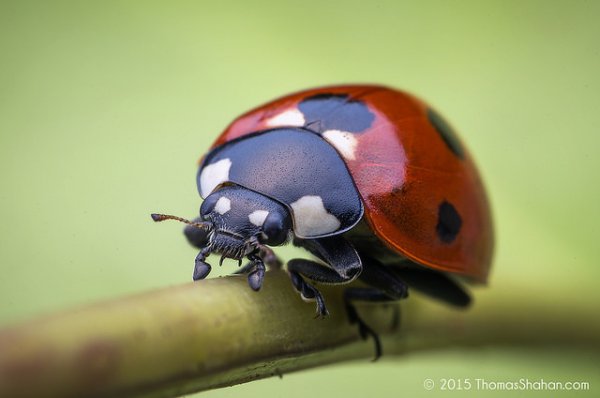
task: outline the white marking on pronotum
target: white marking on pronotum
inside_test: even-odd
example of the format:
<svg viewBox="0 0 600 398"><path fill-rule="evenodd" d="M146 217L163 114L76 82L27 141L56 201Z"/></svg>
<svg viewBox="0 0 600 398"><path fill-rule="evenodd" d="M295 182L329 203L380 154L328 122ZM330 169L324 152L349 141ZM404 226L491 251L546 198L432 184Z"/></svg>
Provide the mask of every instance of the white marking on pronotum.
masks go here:
<svg viewBox="0 0 600 398"><path fill-rule="evenodd" d="M248 217L250 222L255 225L259 227L261 227L264 223L266 218L269 214L269 212L265 210L257 210L251 213L250 213Z"/></svg>
<svg viewBox="0 0 600 398"><path fill-rule="evenodd" d="M321 196L303 196L298 200L291 204L294 214L296 233L301 236L313 236L320 235L332 232L338 229L342 223L333 215L327 212L324 206Z"/></svg>
<svg viewBox="0 0 600 398"><path fill-rule="evenodd" d="M354 134L346 131L334 130L328 130L322 133L322 135L328 142L334 146L343 157L347 159L354 160L355 158L355 153L358 142Z"/></svg>
<svg viewBox="0 0 600 398"><path fill-rule="evenodd" d="M221 183L228 181L229 177L229 173L232 163L230 159L226 158L209 165L205 166L201 173L200 180L201 194L204 199Z"/></svg>
<svg viewBox="0 0 600 398"><path fill-rule="evenodd" d="M231 208L231 200L223 196L218 199L215 205L214 210L220 214L222 215L228 212Z"/></svg>
<svg viewBox="0 0 600 398"><path fill-rule="evenodd" d="M284 126L304 126L305 122L304 115L299 110L295 109L290 109L279 114L267 120L266 124L271 127Z"/></svg>

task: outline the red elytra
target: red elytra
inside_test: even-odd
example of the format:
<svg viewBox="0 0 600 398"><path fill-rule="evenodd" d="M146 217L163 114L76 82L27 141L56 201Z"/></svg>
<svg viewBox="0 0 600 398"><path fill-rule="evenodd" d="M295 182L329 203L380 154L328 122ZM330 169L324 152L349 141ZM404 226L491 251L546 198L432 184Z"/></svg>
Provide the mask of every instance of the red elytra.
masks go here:
<svg viewBox="0 0 600 398"><path fill-rule="evenodd" d="M277 115L296 110L302 100L320 94L347 95L349 99L362 101L376 117L370 128L356 136L358 143L353 159L344 158L365 206L365 218L374 234L389 248L421 265L463 276L472 281L485 282L489 272L493 248L493 233L490 209L484 188L472 158L460 142L460 157L453 151L428 117L431 107L412 95L382 86L368 85L349 85L318 88L299 92L272 101L243 114L231 123L213 144L213 148L240 137L263 130L287 126L277 123ZM452 242L443 242L436 233L439 208L442 202L451 203L461 217L460 232Z"/></svg>

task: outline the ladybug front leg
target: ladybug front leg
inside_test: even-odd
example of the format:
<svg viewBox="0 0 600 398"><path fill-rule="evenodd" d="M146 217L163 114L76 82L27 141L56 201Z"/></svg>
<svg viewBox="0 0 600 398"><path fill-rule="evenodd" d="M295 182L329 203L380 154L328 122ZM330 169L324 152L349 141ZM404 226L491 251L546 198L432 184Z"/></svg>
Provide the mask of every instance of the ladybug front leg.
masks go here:
<svg viewBox="0 0 600 398"><path fill-rule="evenodd" d="M253 290L258 291L262 286L266 269L267 266L271 269L280 269L282 265L281 260L276 255L273 250L268 247L263 245L259 245L258 253L252 254L248 256L251 261L233 273L236 274L248 274L248 283Z"/></svg>
<svg viewBox="0 0 600 398"><path fill-rule="evenodd" d="M247 274L248 283L251 288L255 291L260 290L262 286L266 270L265 263L262 258L254 254L247 256L251 261L233 273L235 274Z"/></svg>
<svg viewBox="0 0 600 398"><path fill-rule="evenodd" d="M270 269L281 269L283 263L279 257L275 253L271 248L265 245L259 245L259 256L264 262L266 266Z"/></svg>
<svg viewBox="0 0 600 398"><path fill-rule="evenodd" d="M310 240L295 239L294 244L305 248L323 261L326 264L304 259L295 259L288 262L287 267L292 283L303 299L316 301L318 315L325 317L328 313L322 295L314 286L306 282L304 278L317 282L328 284L342 284L350 282L358 276L362 269L361 260L353 246L340 236Z"/></svg>
<svg viewBox="0 0 600 398"><path fill-rule="evenodd" d="M205 279L211 271L211 266L205 261L210 253L210 249L207 247L209 241L208 234L208 230L199 228L193 225L187 225L184 229L184 233L189 243L201 250L196 257L193 275L193 280L196 281ZM192 221L194 223L198 223L203 221L199 216Z"/></svg>
<svg viewBox="0 0 600 398"><path fill-rule="evenodd" d="M248 284L254 291L258 291L262 286L266 269L263 260L257 256L253 255L249 257L254 265L254 269L248 274Z"/></svg>
<svg viewBox="0 0 600 398"><path fill-rule="evenodd" d="M198 254L195 259L195 265L193 275L193 280L196 281L204 279L207 277L211 270L211 266L205 261L210 253L210 248L204 247Z"/></svg>

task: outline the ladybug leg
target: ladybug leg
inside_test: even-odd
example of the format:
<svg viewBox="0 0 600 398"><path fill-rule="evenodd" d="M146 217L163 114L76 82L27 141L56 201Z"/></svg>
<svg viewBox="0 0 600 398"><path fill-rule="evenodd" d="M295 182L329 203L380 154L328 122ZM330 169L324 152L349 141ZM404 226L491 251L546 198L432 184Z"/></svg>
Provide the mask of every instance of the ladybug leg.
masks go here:
<svg viewBox="0 0 600 398"><path fill-rule="evenodd" d="M193 275L193 280L195 281L203 279L207 277L211 270L211 266L205 261L207 256L211 253L209 248L203 248L196 257L195 261L195 265Z"/></svg>
<svg viewBox="0 0 600 398"><path fill-rule="evenodd" d="M372 287L366 288L357 288L353 287L345 290L344 297L348 317L351 324L357 324L362 338L365 339L370 336L374 339L375 349L375 356L373 360L377 360L382 355L381 343L379 337L360 317L353 303L354 301L373 302L388 302L395 301L408 297L408 292L407 285L385 266L378 262L368 258L364 258L363 271L359 277L359 279Z"/></svg>
<svg viewBox="0 0 600 398"><path fill-rule="evenodd" d="M234 272L232 274L239 275L247 274L254 270L255 266L256 265L252 262L250 262L239 268Z"/></svg>
<svg viewBox="0 0 600 398"><path fill-rule="evenodd" d="M393 268L393 271L413 289L417 290L433 298L458 307L466 307L471 303L471 298L468 292L457 282L447 275L437 271L428 269L406 261Z"/></svg>
<svg viewBox="0 0 600 398"><path fill-rule="evenodd" d="M359 315L353 303L355 301L384 302L395 301L377 289L371 288L347 288L344 292L344 300L347 314L350 324L357 324L359 328L359 332L363 340L366 340L369 336L373 338L375 349L375 355L372 361L376 361L382 354L382 351L380 339L377 333L366 324Z"/></svg>
<svg viewBox="0 0 600 398"><path fill-rule="evenodd" d="M326 308L324 300L320 292L313 286L309 284L302 278L298 272L294 271L288 271L293 285L295 289L299 292L303 300L308 301L316 301L317 305L317 317L326 317L329 313Z"/></svg>
<svg viewBox="0 0 600 398"><path fill-rule="evenodd" d="M389 296L376 288L347 288L344 293L345 306L350 324L357 324L359 328L359 333L365 341L368 337L372 337L374 341L375 351L375 355L372 361L376 361L382 354L382 349L380 339L377 333L367 325L359 315L354 304L355 301L371 302L386 302L397 301L397 299Z"/></svg>
<svg viewBox="0 0 600 398"><path fill-rule="evenodd" d="M210 253L210 249L207 248L208 242L208 231L189 225L184 228L184 233L189 243L196 247L201 249L201 250L196 257L193 275L193 280L196 281L204 279L207 277L211 270L211 266L205 261ZM203 221L199 216L192 221L197 223Z"/></svg>
<svg viewBox="0 0 600 398"><path fill-rule="evenodd" d="M258 291L262 286L266 269L264 263L260 257L254 255L250 257L254 268L248 275L248 284L254 291Z"/></svg>
<svg viewBox="0 0 600 398"><path fill-rule="evenodd" d="M393 300L398 300L408 297L408 286L391 268L384 265L378 261L365 256L361 256L364 263L363 271L359 277L360 280L383 293Z"/></svg>
<svg viewBox="0 0 600 398"><path fill-rule="evenodd" d="M265 245L259 245L259 256L270 269L281 269L283 263L280 259L271 248Z"/></svg>
<svg viewBox="0 0 600 398"><path fill-rule="evenodd" d="M352 281L360 274L362 267L360 258L354 248L344 239L339 236L312 240L295 240L294 244L305 248L323 261L327 265L304 259L293 259L288 262L287 268L294 286L304 300L315 300L317 304L317 314L323 317L328 314L323 298L316 288L304 280L304 277L312 281L328 284L344 284Z"/></svg>
<svg viewBox="0 0 600 398"><path fill-rule="evenodd" d="M251 261L243 266L232 274L248 274L248 284L254 291L258 291L262 286L266 269L265 264L262 259L258 256L254 255L250 255L249 257Z"/></svg>
<svg viewBox="0 0 600 398"><path fill-rule="evenodd" d="M309 278L321 283L336 284L347 283L357 278L362 270L362 261L356 250L347 240L340 236L333 236L333 237L305 240L295 239L293 244L302 247L317 257L325 263L337 274L339 278L328 276L330 275L315 275L318 279ZM320 268L327 268L320 265Z"/></svg>
<svg viewBox="0 0 600 398"><path fill-rule="evenodd" d="M258 255L259 259L270 269L280 269L283 264L282 262L272 249L264 245L260 245ZM251 262L246 264L232 274L245 274L249 273L254 270L255 266L256 266L254 262Z"/></svg>

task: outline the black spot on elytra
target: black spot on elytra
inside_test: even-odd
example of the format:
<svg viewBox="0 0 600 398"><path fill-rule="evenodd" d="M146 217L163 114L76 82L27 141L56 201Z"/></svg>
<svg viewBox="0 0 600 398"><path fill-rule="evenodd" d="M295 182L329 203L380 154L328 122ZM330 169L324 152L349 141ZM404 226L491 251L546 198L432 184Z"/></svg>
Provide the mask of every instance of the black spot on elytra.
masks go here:
<svg viewBox="0 0 600 398"><path fill-rule="evenodd" d="M452 204L444 200L439 206L438 215L438 222L436 228L437 235L442 242L447 243L451 243L454 241L460 230L462 225L462 221L460 216Z"/></svg>
<svg viewBox="0 0 600 398"><path fill-rule="evenodd" d="M321 133L327 130L338 130L359 133L370 127L374 120L375 116L362 101L349 99L349 95L339 94L319 94L304 99L298 106L299 110L304 114L306 127L316 132Z"/></svg>
<svg viewBox="0 0 600 398"><path fill-rule="evenodd" d="M433 126L439 134L449 149L458 157L462 159L464 158L464 151L462 146L458 138L448 123L438 113L431 109L428 109L427 114L429 121Z"/></svg>

